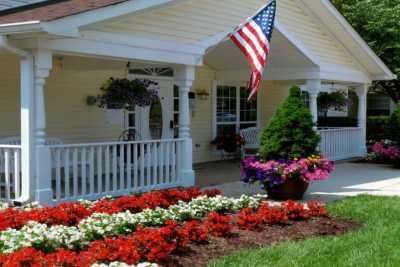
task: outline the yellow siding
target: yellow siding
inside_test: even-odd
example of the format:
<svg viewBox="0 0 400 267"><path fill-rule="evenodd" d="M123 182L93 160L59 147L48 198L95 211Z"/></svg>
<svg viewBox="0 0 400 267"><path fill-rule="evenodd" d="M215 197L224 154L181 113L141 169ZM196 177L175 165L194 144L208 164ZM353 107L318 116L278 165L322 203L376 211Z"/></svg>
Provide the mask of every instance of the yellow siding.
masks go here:
<svg viewBox="0 0 400 267"><path fill-rule="evenodd" d="M323 63L341 65L350 68L357 69L353 59L341 46L338 41L334 39L328 34L319 21L308 15L301 7L301 5L298 0L278 0L277 17L279 21L295 38L301 42L308 51L316 56Z"/></svg>
<svg viewBox="0 0 400 267"><path fill-rule="evenodd" d="M19 85L19 60L17 57L9 55L0 55L0 130L0 137L12 136L18 134L20 130L20 112Z"/></svg>
<svg viewBox="0 0 400 267"><path fill-rule="evenodd" d="M279 106L284 100L288 95L290 86L296 84L295 82L291 81L290 82L284 81L269 81L263 83L261 90L260 88L261 107L260 126L263 127L267 126L267 125Z"/></svg>
<svg viewBox="0 0 400 267"><path fill-rule="evenodd" d="M212 147L210 143L212 139L212 129L213 125L212 120L213 117L212 96L213 83L215 75L213 71L205 67L201 68L198 68L196 74L196 80L193 85L193 89L194 91L198 89L207 90L210 94L207 100L203 100L197 99L196 104L196 111L192 117L192 129L194 157L194 161L197 162L212 161L210 160L216 159L216 153L212 151Z"/></svg>
<svg viewBox="0 0 400 267"><path fill-rule="evenodd" d="M143 13L116 21L90 27L97 30L106 31L128 32L134 35L194 44L211 37L218 33L230 31L254 13L265 4L266 0L226 0L222 1L208 0L192 0ZM277 21L310 53L323 64L336 65L357 70L361 70L354 59L328 31L314 15L309 15L300 0L277 0Z"/></svg>
<svg viewBox="0 0 400 267"><path fill-rule="evenodd" d="M123 125L107 124L105 118L105 111L96 107L91 107L86 104L86 97L89 95L97 95L102 84L110 77L122 77L126 76L125 63L91 59L86 59L75 57L65 57L60 60L55 58L55 67L47 81L45 87L47 122L47 132L48 136L60 137L67 142L77 142L111 140L116 140L122 129Z"/></svg>

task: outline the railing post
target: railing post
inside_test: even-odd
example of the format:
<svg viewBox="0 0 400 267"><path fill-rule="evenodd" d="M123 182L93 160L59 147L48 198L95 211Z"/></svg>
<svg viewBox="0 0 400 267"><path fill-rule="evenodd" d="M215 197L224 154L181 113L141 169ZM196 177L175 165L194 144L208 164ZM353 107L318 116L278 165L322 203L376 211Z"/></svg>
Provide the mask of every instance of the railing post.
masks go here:
<svg viewBox="0 0 400 267"><path fill-rule="evenodd" d="M36 150L36 156L37 160L36 171L37 176L35 197L36 201L42 204L51 204L52 197L53 191L52 193L51 174L51 168L52 164L51 159L51 152L49 147L45 146L38 146Z"/></svg>
<svg viewBox="0 0 400 267"><path fill-rule="evenodd" d="M193 82L195 78L195 66L181 66L176 68L175 69L175 82L179 88L179 137L184 140L181 146L180 157L177 159L180 161L178 165L180 168L178 171L178 179L183 186L188 187L195 185L195 174L193 170L193 162L192 155L193 151L192 140L190 136L190 120L189 97L189 93Z"/></svg>

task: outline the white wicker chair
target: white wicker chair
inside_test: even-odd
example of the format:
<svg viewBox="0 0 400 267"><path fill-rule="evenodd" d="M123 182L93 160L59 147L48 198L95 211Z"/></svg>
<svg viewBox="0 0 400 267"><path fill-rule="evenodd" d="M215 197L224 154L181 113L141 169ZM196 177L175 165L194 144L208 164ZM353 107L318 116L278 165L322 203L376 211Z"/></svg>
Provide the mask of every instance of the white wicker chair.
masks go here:
<svg viewBox="0 0 400 267"><path fill-rule="evenodd" d="M261 132L259 128L255 127L252 127L241 130L240 135L244 138L245 142L245 143L242 147L242 156L243 158L247 156L248 155L253 155L256 153L247 153L248 150L255 151L259 149L260 145L260 134Z"/></svg>

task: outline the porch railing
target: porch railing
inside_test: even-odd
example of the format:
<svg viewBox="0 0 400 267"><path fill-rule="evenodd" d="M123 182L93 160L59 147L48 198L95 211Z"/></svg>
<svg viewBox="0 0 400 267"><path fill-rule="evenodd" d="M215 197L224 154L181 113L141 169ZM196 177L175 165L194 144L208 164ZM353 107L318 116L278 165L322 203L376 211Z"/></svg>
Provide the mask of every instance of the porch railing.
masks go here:
<svg viewBox="0 0 400 267"><path fill-rule="evenodd" d="M361 156L362 152L362 128L355 127L353 128L320 128L318 131L321 137L320 149L323 154L331 160L337 160L348 159L354 157Z"/></svg>
<svg viewBox="0 0 400 267"><path fill-rule="evenodd" d="M4 145L0 144L0 200L9 202L16 199L20 197L21 187L21 146L17 145Z"/></svg>
<svg viewBox="0 0 400 267"><path fill-rule="evenodd" d="M179 186L178 176L180 153L184 139L171 139L169 140L157 140L134 142L122 142L96 143L69 145L55 145L49 146L51 157L51 173L52 181L51 186L53 202L76 200L81 198L94 199L107 195L117 196L133 192L137 192Z"/></svg>

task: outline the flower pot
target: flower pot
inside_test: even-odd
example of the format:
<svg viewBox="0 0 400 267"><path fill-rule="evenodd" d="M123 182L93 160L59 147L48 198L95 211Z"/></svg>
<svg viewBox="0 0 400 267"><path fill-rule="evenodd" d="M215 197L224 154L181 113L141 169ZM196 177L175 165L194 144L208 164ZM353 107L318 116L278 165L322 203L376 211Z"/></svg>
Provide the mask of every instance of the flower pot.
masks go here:
<svg viewBox="0 0 400 267"><path fill-rule="evenodd" d="M309 185L309 183L299 179L286 179L284 183L283 184L272 187L266 187L267 189L268 197L272 199L279 200L299 200L303 198L304 194L307 190Z"/></svg>

